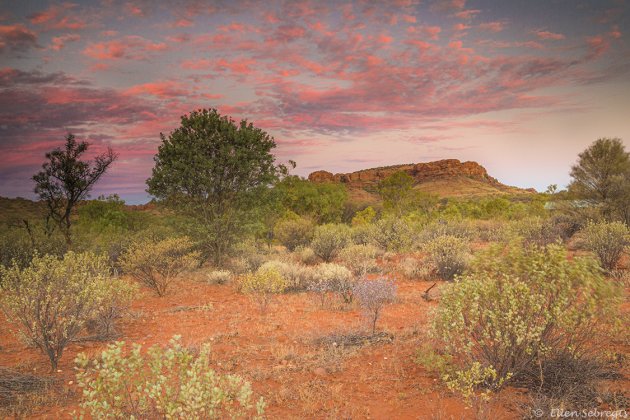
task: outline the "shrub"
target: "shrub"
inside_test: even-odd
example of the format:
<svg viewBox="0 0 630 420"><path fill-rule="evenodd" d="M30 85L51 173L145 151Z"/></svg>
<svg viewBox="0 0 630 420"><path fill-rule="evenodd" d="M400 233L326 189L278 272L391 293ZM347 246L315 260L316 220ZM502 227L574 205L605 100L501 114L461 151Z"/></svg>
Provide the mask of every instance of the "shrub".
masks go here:
<svg viewBox="0 0 630 420"><path fill-rule="evenodd" d="M20 332L27 341L35 346L48 356L53 370L56 368L66 346L79 335L88 320L98 316L101 310L116 301L124 289L124 282L112 279L106 258L89 253L77 254L69 252L61 260L51 256L35 257L27 268L22 269L15 265L9 268L2 269L4 282L0 303L8 318L20 324Z"/></svg>
<svg viewBox="0 0 630 420"><path fill-rule="evenodd" d="M198 418L212 419L250 417L256 412L257 416L262 416L265 404L262 398L253 406L251 385L239 376L217 374L210 366L210 347L203 344L198 354L182 346L179 337L175 336L164 350L157 345L148 349L146 355L142 354L140 345L135 344L127 356L123 354L125 342L110 344L97 360L90 361L83 352L76 357L78 386L83 387L81 408L93 418L173 418L177 419Z"/></svg>
<svg viewBox="0 0 630 420"><path fill-rule="evenodd" d="M207 281L212 284L225 284L230 282L232 278L232 272L228 270L211 270L207 275Z"/></svg>
<svg viewBox="0 0 630 420"><path fill-rule="evenodd" d="M410 280L423 279L427 279L433 274L434 268L431 264L417 258L407 257L401 261L398 265L400 271L404 277Z"/></svg>
<svg viewBox="0 0 630 420"><path fill-rule="evenodd" d="M339 224L326 224L317 227L311 245L312 248L315 253L326 262L329 262L337 256L338 252L348 244L350 240L350 230L348 226Z"/></svg>
<svg viewBox="0 0 630 420"><path fill-rule="evenodd" d="M469 255L469 243L465 240L454 236L447 235L437 237L431 241L426 245L425 250L428 254L428 261L435 266L437 274L444 279L451 280L457 275L461 274L467 266Z"/></svg>
<svg viewBox="0 0 630 420"><path fill-rule="evenodd" d="M358 225L353 225L351 229L351 238L353 243L359 245L366 245L375 244L378 230L375 224L360 224Z"/></svg>
<svg viewBox="0 0 630 420"><path fill-rule="evenodd" d="M309 244L313 237L314 229L315 229L313 223L309 220L304 218L297 217L280 220L274 227L274 237L291 252L300 246L305 246Z"/></svg>
<svg viewBox="0 0 630 420"><path fill-rule="evenodd" d="M418 236L421 243L427 244L437 238L444 236L451 236L466 240L471 240L476 236L475 227L470 220L465 220L458 221L452 220L437 220L423 227Z"/></svg>
<svg viewBox="0 0 630 420"><path fill-rule="evenodd" d="M306 265L315 265L319 261L319 257L315 253L312 248L308 247L300 247L295 250L295 254L299 262Z"/></svg>
<svg viewBox="0 0 630 420"><path fill-rule="evenodd" d="M562 237L562 232L561 228L550 220L545 220L539 217L529 217L512 223L510 227L510 232L514 236L521 237L525 245L544 246L560 241Z"/></svg>
<svg viewBox="0 0 630 420"><path fill-rule="evenodd" d="M136 284L132 284L119 278L112 278L109 287L113 292L105 296L105 297L94 317L89 320L86 325L88 332L95 335L98 339L106 339L114 337L118 334L116 327L116 321L122 317L124 312L129 306L133 298L138 293L138 288Z"/></svg>
<svg viewBox="0 0 630 420"><path fill-rule="evenodd" d="M286 282L286 290L294 290L292 291L306 290L311 281L312 276L310 268L290 262L284 262L276 260L271 260L264 263L259 269L259 271L270 270L275 270L280 273Z"/></svg>
<svg viewBox="0 0 630 420"><path fill-rule="evenodd" d="M377 269L376 258L377 250L374 246L368 245L351 245L340 252L339 256L342 263L345 266L358 278L365 277L368 273L373 272Z"/></svg>
<svg viewBox="0 0 630 420"><path fill-rule="evenodd" d="M240 278L240 287L242 292L251 296L256 301L260 308L261 312L265 312L274 295L280 293L284 292L287 287L287 281L278 270L277 268L268 267L266 268L261 266L255 273L246 274Z"/></svg>
<svg viewBox="0 0 630 420"><path fill-rule="evenodd" d="M326 293L337 293L343 299L344 303L351 303L353 299L353 290L354 280L350 271L345 267L331 263L324 263L317 266L313 269L312 277L313 281L310 290L320 294L323 304Z"/></svg>
<svg viewBox="0 0 630 420"><path fill-rule="evenodd" d="M200 253L191 251L193 244L187 237L169 238L161 240L150 240L134 242L121 258L121 266L124 271L154 290L158 296L162 297L166 294L171 283L179 275L185 271L190 269L196 264Z"/></svg>
<svg viewBox="0 0 630 420"><path fill-rule="evenodd" d="M376 333L376 324L383 308L388 303L394 301L396 294L396 287L392 281L381 278L373 280L360 281L355 284L353 288L353 292L365 316L370 322L372 329L372 334Z"/></svg>
<svg viewBox="0 0 630 420"><path fill-rule="evenodd" d="M358 226L367 225L372 224L376 217L376 212L373 207L369 206L357 212L352 219L351 223L353 227Z"/></svg>
<svg viewBox="0 0 630 420"><path fill-rule="evenodd" d="M624 224L620 222L601 222L597 223L589 222L583 232L584 244L586 249L596 254L603 268L609 271L615 268L623 253L626 246L630 245L630 229Z"/></svg>
<svg viewBox="0 0 630 420"><path fill-rule="evenodd" d="M410 248L413 242L413 229L404 219L392 217L379 220L376 224L376 228L374 240L377 245L384 250L398 252L404 251Z"/></svg>
<svg viewBox="0 0 630 420"><path fill-rule="evenodd" d="M445 352L456 360L456 364L448 374L448 378L465 377L467 371L477 364L482 371L494 372L492 380L484 383L489 386L498 385L511 377L520 378L526 370L559 351L568 350L577 355L585 350L585 343L605 324L606 318L616 313L615 291L611 283L604 279L596 262L589 258L576 257L569 262L565 248L556 244L543 248L525 248L516 242L506 249L494 245L477 257L468 271L462 278L444 289L433 324L433 333L442 343Z"/></svg>

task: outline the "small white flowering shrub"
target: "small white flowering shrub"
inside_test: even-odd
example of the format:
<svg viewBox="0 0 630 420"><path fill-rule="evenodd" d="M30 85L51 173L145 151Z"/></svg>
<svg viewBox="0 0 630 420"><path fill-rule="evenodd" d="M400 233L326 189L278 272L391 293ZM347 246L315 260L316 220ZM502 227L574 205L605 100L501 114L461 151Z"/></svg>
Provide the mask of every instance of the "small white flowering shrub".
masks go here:
<svg viewBox="0 0 630 420"><path fill-rule="evenodd" d="M130 299L133 288L120 279L112 277L106 257L93 254L68 252L62 259L52 256L35 256L28 267L21 269L17 265L2 269L3 289L0 295L0 306L9 319L17 323L19 327L19 331L27 341L35 346L48 356L52 369L55 370L66 346L80 334L89 320L108 315L103 313L114 306L127 304Z"/></svg>
<svg viewBox="0 0 630 420"><path fill-rule="evenodd" d="M278 268L270 266L266 267L263 265L254 273L250 273L240 277L239 282L240 290L244 293L250 295L255 302L259 305L261 312L265 312L274 295L282 293L286 290L288 285L287 280L283 277Z"/></svg>
<svg viewBox="0 0 630 420"><path fill-rule="evenodd" d="M428 255L428 261L434 266L439 277L447 280L451 280L457 275L461 274L465 269L468 263L470 250L468 241L454 236L446 235L444 236L439 236L429 242L424 248Z"/></svg>
<svg viewBox="0 0 630 420"><path fill-rule="evenodd" d="M83 413L97 419L113 418L136 419L144 418L197 419L248 418L263 416L265 405L262 397L255 405L252 401L253 392L250 384L239 376L218 374L211 367L209 346L204 344L198 354L182 346L176 335L164 349L156 345L143 354L140 345L136 344L125 354L125 342L110 344L97 360L90 360L83 352L77 356L77 384L83 389L81 405Z"/></svg>
<svg viewBox="0 0 630 420"><path fill-rule="evenodd" d="M353 288L353 292L365 317L369 320L373 335L376 331L376 324L385 305L394 301L396 296L397 289L393 281L382 278L379 279L360 281L355 284Z"/></svg>
<svg viewBox="0 0 630 420"><path fill-rule="evenodd" d="M206 278L207 282L213 284L226 284L230 282L233 276L232 272L228 270L213 270L208 272Z"/></svg>
<svg viewBox="0 0 630 420"><path fill-rule="evenodd" d="M317 227L313 239L311 243L311 247L315 253L326 262L332 261L344 247L346 247L350 241L350 229L348 226L340 224L326 224Z"/></svg>
<svg viewBox="0 0 630 420"><path fill-rule="evenodd" d="M342 264L345 266L358 278L364 277L369 273L376 271L377 269L376 257L378 253L377 249L371 245L350 245L342 250L339 254L339 258Z"/></svg>
<svg viewBox="0 0 630 420"><path fill-rule="evenodd" d="M353 287L355 281L351 273L346 267L332 263L324 263L314 267L312 274L312 283L309 289L314 292L320 295L321 300L323 305L327 294L332 293L338 294L342 299L344 303L351 303L353 299Z"/></svg>
<svg viewBox="0 0 630 420"><path fill-rule="evenodd" d="M610 271L615 268L625 249L630 243L630 230L624 223L618 222L601 222L597 223L589 222L582 232L584 245L586 249L594 253L598 258L602 267L606 270Z"/></svg>
<svg viewBox="0 0 630 420"><path fill-rule="evenodd" d="M120 258L120 265L125 272L152 289L161 297L167 293L170 285L179 275L195 266L200 256L199 252L192 251L193 243L187 237L179 237L160 240L146 240L133 243Z"/></svg>
<svg viewBox="0 0 630 420"><path fill-rule="evenodd" d="M586 349L585 344L616 315L617 308L616 292L612 283L603 277L596 261L590 258L576 257L569 261L565 247L550 244L547 248L525 248L516 242L506 249L496 245L480 254L463 277L445 287L433 323L433 334L442 345L445 352L454 362L453 369L446 374L447 381L469 377L467 371L473 368L490 375L484 384L488 386L497 386L512 377L518 378L525 370L562 351L568 351L577 356Z"/></svg>

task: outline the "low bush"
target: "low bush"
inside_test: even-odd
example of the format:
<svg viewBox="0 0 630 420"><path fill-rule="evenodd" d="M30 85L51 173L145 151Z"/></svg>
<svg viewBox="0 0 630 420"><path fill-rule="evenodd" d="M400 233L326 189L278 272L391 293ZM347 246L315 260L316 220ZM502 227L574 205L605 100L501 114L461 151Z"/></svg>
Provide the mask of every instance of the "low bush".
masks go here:
<svg viewBox="0 0 630 420"><path fill-rule="evenodd" d="M259 271L270 270L275 270L279 272L286 281L286 287L285 291L299 291L306 290L312 281L312 272L311 268L290 261L286 262L275 260L271 260L264 263L259 269Z"/></svg>
<svg viewBox="0 0 630 420"><path fill-rule="evenodd" d="M209 345L203 345L198 353L182 346L176 335L165 349L157 346L150 347L144 356L140 345L134 345L128 355L124 354L125 342L119 342L109 345L96 360L90 361L85 353L77 355L77 383L82 390L81 410L93 418L164 418L177 419L200 418L209 419L257 417L263 416L265 405L262 397L255 405L252 401L253 392L249 383L237 375L221 375L211 368Z"/></svg>
<svg viewBox="0 0 630 420"><path fill-rule="evenodd" d="M312 248L308 247L298 247L294 252L295 257L297 258L298 262L309 266L317 264L319 261L319 257L315 253Z"/></svg>
<svg viewBox="0 0 630 420"><path fill-rule="evenodd" d="M313 224L310 220L296 216L297 217L283 219L276 223L274 230L274 237L290 251L292 251L301 246L305 246L309 244L313 237L315 228Z"/></svg>
<svg viewBox="0 0 630 420"><path fill-rule="evenodd" d="M353 288L353 293L356 298L363 313L370 323L372 334L376 334L376 324L385 305L394 301L397 289L393 282L383 278L379 279L360 281L355 284Z"/></svg>
<svg viewBox="0 0 630 420"><path fill-rule="evenodd" d="M589 258L576 257L569 262L565 248L555 244L544 248L528 248L519 243L513 243L506 249L496 245L479 255L464 276L444 289L433 323L433 334L440 342L444 351L454 361L451 371L444 373L448 380L469 377L473 372L483 373L479 386L496 387L511 379L519 380L530 369L566 350L576 357L587 350L587 343L614 321L618 302L614 286L603 277L597 263Z"/></svg>
<svg viewBox="0 0 630 420"><path fill-rule="evenodd" d="M174 279L184 272L191 269L198 264L200 253L192 250L194 245L187 237L179 237L160 240L148 240L134 242L121 257L120 264L125 272L152 289L160 297L165 295Z"/></svg>
<svg viewBox="0 0 630 420"><path fill-rule="evenodd" d="M325 301L325 298L328 293L336 293L341 297L344 303L351 303L353 299L353 290L354 280L351 272L346 267L331 263L324 263L314 267L312 274L312 284L308 289L320 295L322 306Z"/></svg>
<svg viewBox="0 0 630 420"><path fill-rule="evenodd" d="M630 230L624 223L618 222L598 222L600 223L589 222L586 227L582 232L582 235L585 248L595 254L599 260L602 267L606 270L610 271L615 268L625 249L630 243Z"/></svg>
<svg viewBox="0 0 630 420"><path fill-rule="evenodd" d="M336 257L340 250L344 248L350 241L350 230L348 226L339 224L326 224L317 227L315 231L311 246L316 255L326 262L330 262Z"/></svg>
<svg viewBox="0 0 630 420"><path fill-rule="evenodd" d="M470 248L466 240L454 236L447 235L437 237L429 242L424 248L428 255L428 261L435 267L437 275L446 280L451 280L457 275L462 274L468 263Z"/></svg>
<svg viewBox="0 0 630 420"><path fill-rule="evenodd" d="M377 249L371 245L351 245L343 249L339 254L339 258L344 266L345 266L358 278L364 277L369 273L376 271L378 267L376 263Z"/></svg>
<svg viewBox="0 0 630 420"><path fill-rule="evenodd" d="M413 280L428 280L432 276L435 269L430 263L421 259L412 257L405 257L398 265L398 270L406 279Z"/></svg>
<svg viewBox="0 0 630 420"><path fill-rule="evenodd" d="M208 272L206 278L207 282L213 284L226 284L230 282L233 276L232 272L228 270L213 270Z"/></svg>
<svg viewBox="0 0 630 420"><path fill-rule="evenodd" d="M393 217L390 217L379 220L376 224L376 228L373 241L383 250L397 252L402 252L410 249L414 241L414 236L413 229L405 219Z"/></svg>
<svg viewBox="0 0 630 420"><path fill-rule="evenodd" d="M8 319L18 323L20 333L27 342L35 346L48 356L52 370L56 369L59 360L68 344L77 338L89 320L103 316L103 311L127 300L130 289L126 282L116 278L112 278L106 258L89 253L77 254L69 251L62 259L51 256L35 257L27 268L21 268L16 265L2 269L2 276L4 280L3 291L0 297L0 304Z"/></svg>
<svg viewBox="0 0 630 420"><path fill-rule="evenodd" d="M562 240L563 235L560 227L554 224L551 220L538 217L531 217L512 222L509 226L509 232L512 237L520 237L525 245L542 247Z"/></svg>
<svg viewBox="0 0 630 420"><path fill-rule="evenodd" d="M374 245L376 241L376 238L378 230L375 224L360 224L358 225L353 225L350 232L352 241L354 244L361 245Z"/></svg>
<svg viewBox="0 0 630 420"><path fill-rule="evenodd" d="M265 312L274 295L284 292L288 285L287 281L277 268L261 266L255 273L250 273L243 276L239 279L239 285L242 292L251 296L260 308L261 312Z"/></svg>

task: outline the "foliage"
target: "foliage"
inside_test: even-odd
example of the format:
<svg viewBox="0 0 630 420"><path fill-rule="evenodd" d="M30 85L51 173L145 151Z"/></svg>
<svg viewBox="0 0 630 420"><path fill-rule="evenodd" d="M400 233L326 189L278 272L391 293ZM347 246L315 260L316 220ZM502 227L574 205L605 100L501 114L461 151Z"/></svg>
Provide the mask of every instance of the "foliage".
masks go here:
<svg viewBox="0 0 630 420"><path fill-rule="evenodd" d="M215 110L202 109L183 116L180 127L170 133L168 138L161 134L162 143L155 158L155 164L151 178L147 180L148 192L171 207L192 218L196 222L189 225L191 234L203 245L204 257L212 257L214 265L220 266L226 256L255 220L253 216L257 207L254 203L260 204L269 198L268 189L286 169L282 166L275 166L271 151L275 146L274 139L266 133L243 120L238 124L233 120L220 114Z"/></svg>
<svg viewBox="0 0 630 420"><path fill-rule="evenodd" d="M577 355L585 350L585 343L605 324L606 318L616 313L615 291L611 283L603 278L596 262L589 258L576 257L569 262L566 250L557 244L542 248L526 248L516 242L505 249L496 244L479 255L464 276L444 289L433 324L433 333L439 340L447 354L453 356L455 365L449 377L462 376L472 369L493 369L492 379L484 378L485 386L496 386L511 377L518 378L528 369L555 352L567 350Z"/></svg>
<svg viewBox="0 0 630 420"><path fill-rule="evenodd" d="M286 282L286 290L299 291L307 289L312 280L312 272L310 268L290 261L286 262L275 260L270 260L261 265L258 271L270 270L274 270L280 273Z"/></svg>
<svg viewBox="0 0 630 420"><path fill-rule="evenodd" d="M274 237L290 251L294 251L298 247L308 245L313 237L315 227L311 221L307 219L297 216L292 217L286 217L277 222L274 228Z"/></svg>
<svg viewBox="0 0 630 420"><path fill-rule="evenodd" d="M437 197L417 190L413 189L414 179L410 175L403 171L397 171L380 182L378 188L378 192L383 201L383 208L386 214L390 214L396 217L399 217L412 211L419 211L424 213L428 213L434 208L437 203Z"/></svg>
<svg viewBox="0 0 630 420"><path fill-rule="evenodd" d="M143 355L141 346L135 343L128 355L124 354L125 342L119 342L109 345L96 360L90 361L85 353L79 354L76 359L77 369L77 383L83 390L82 410L94 418L159 418L182 419L195 418L214 419L258 416L262 416L265 404L262 398L254 405L252 401L253 392L249 383L237 375L222 375L211 369L210 349L207 344L202 345L198 353L182 346L180 336L175 336L164 349L156 345L152 347Z"/></svg>
<svg viewBox="0 0 630 420"><path fill-rule="evenodd" d="M68 133L64 150L58 148L46 154L46 162L42 165L42 170L32 177L36 185L35 192L41 200L45 202L47 207L46 226L51 220L61 229L65 237L67 244L71 244L71 228L72 222L71 217L73 210L80 201L86 198L93 187L118 156L110 149L105 153L95 157L94 162L80 160L81 156L88 150L89 144L85 142L77 143L74 135Z"/></svg>
<svg viewBox="0 0 630 420"><path fill-rule="evenodd" d="M177 276L196 265L200 253L191 250L194 244L186 236L178 238L168 238L160 240L144 240L134 242L121 257L120 265L125 272L152 289L160 297L166 294L171 283Z"/></svg>
<svg viewBox="0 0 630 420"><path fill-rule="evenodd" d="M529 217L517 221L511 222L508 228L508 232L514 236L521 237L525 245L546 246L562 239L562 232L559 225L554 224L552 220L544 219L537 217Z"/></svg>
<svg viewBox="0 0 630 420"><path fill-rule="evenodd" d="M353 286L355 282L351 272L345 267L334 263L324 263L314 267L312 274L312 283L309 289L319 294L323 301L326 294L331 293L335 293L340 296L344 303L351 303L353 299Z"/></svg>
<svg viewBox="0 0 630 420"><path fill-rule="evenodd" d="M231 271L227 270L213 270L208 272L206 278L209 283L214 284L225 284L229 283L232 279L233 275Z"/></svg>
<svg viewBox="0 0 630 420"><path fill-rule="evenodd" d="M383 278L379 279L360 281L355 284L353 288L353 293L366 317L369 319L372 329L372 334L376 333L376 324L385 305L394 301L397 289L393 282Z"/></svg>
<svg viewBox="0 0 630 420"><path fill-rule="evenodd" d="M316 254L326 262L329 262L335 258L341 249L343 249L350 241L350 230L347 225L337 224L326 224L317 227L311 244L311 247Z"/></svg>
<svg viewBox="0 0 630 420"><path fill-rule="evenodd" d="M431 241L425 246L425 250L428 254L428 260L435 268L438 275L444 279L451 280L457 275L461 274L467 266L469 257L469 243L463 239L453 236L445 235L437 237Z"/></svg>
<svg viewBox="0 0 630 420"><path fill-rule="evenodd" d="M400 252L407 250L412 246L414 235L412 226L403 218L387 217L377 222L373 240L381 249L389 251Z"/></svg>
<svg viewBox="0 0 630 420"><path fill-rule="evenodd" d="M319 260L319 258L315 253L312 248L308 247L299 247L295 250L294 254L299 262L309 266L317 264Z"/></svg>
<svg viewBox="0 0 630 420"><path fill-rule="evenodd" d="M62 256L68 250L63 235L54 232L48 235L41 228L41 224L33 224L29 222L25 222L22 226L12 226L0 231L0 265L8 266L15 264L22 268L27 267L36 255L44 255L48 254L56 256Z"/></svg>
<svg viewBox="0 0 630 420"><path fill-rule="evenodd" d="M373 272L377 269L376 258L378 250L373 245L350 245L342 250L339 254L340 259L342 264L348 268L357 278L363 278L369 273Z"/></svg>
<svg viewBox="0 0 630 420"><path fill-rule="evenodd" d="M256 272L247 274L241 277L239 281L241 291L246 294L251 295L258 304L260 308L261 312L265 312L274 295L284 292L289 284L276 267L265 266L261 266Z"/></svg>
<svg viewBox="0 0 630 420"><path fill-rule="evenodd" d="M3 290L0 296L0 304L8 319L13 320L19 324L20 331L26 340L34 345L48 356L52 370L56 368L66 346L79 335L87 322L100 314L102 310L120 300L126 301L125 295L130 289L123 281L111 277L106 258L89 253L77 254L69 251L62 259L51 256L35 257L27 268L21 268L16 265L6 268L1 268L3 281Z"/></svg>
<svg viewBox="0 0 630 420"><path fill-rule="evenodd" d="M603 268L609 271L615 268L624 251L625 247L630 246L630 229L624 224L620 222L601 222L597 223L593 222L589 222L582 233L586 249L596 254Z"/></svg>
<svg viewBox="0 0 630 420"><path fill-rule="evenodd" d="M416 279L428 280L433 273L434 267L429 263L420 259L412 257L407 257L402 260L398 265L398 270L402 273L404 277L410 280L418 280Z"/></svg>
<svg viewBox="0 0 630 420"><path fill-rule="evenodd" d="M352 219L351 224L353 227L360 226L368 225L374 222L376 218L377 214L373 207L369 206L355 213L354 217Z"/></svg>
<svg viewBox="0 0 630 420"><path fill-rule="evenodd" d="M318 224L333 223L339 223L344 213L344 207L348 197L346 189L343 184L329 182L317 183L306 180L296 176L287 176L277 184L275 188L279 193L281 203L284 208L303 217L313 220Z"/></svg>
<svg viewBox="0 0 630 420"><path fill-rule="evenodd" d="M354 244L361 245L369 245L371 244L376 245L377 243L376 238L377 240L378 229L375 224L360 224L356 225L353 225L350 232L352 241Z"/></svg>
<svg viewBox="0 0 630 420"><path fill-rule="evenodd" d="M572 179L569 190L577 199L584 200L593 205L599 206L605 218L609 220L620 219L630 226L630 153L626 152L625 148L621 140L617 138L600 138L579 154L578 162L571 168L571 175Z"/></svg>

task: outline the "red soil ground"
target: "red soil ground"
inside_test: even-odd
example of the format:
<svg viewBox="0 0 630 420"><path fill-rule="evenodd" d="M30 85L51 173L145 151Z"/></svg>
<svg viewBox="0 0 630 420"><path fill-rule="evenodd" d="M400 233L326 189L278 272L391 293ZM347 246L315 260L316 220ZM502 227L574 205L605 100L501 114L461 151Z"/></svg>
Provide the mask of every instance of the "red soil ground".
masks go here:
<svg viewBox="0 0 630 420"><path fill-rule="evenodd" d="M264 316L248 297L238 293L232 285L210 285L191 277L180 281L165 298L154 297L146 288L134 301L129 314L119 324L120 340L144 345L166 344L173 335L181 335L184 344L197 346L203 343L212 343L214 368L221 372L237 373L250 380L257 395L262 395L268 403L266 414L268 418L283 418L466 419L474 417L473 410L466 407L461 399L449 393L436 377L414 361L418 348L426 341L430 311L437 303L424 301L421 295L433 282L398 281L398 301L385 309L377 327L394 335L394 342L369 344L341 349L332 345L322 346L313 343L316 339L335 333L366 331L367 325L357 308L321 308L318 302L306 293L280 295ZM77 410L80 396L73 370L75 356L81 351L96 356L108 343L86 342L69 345L54 376L64 382L63 390L33 408L28 417L53 419L70 418L73 411ZM35 349L29 348L19 341L5 318L0 315L0 365L43 374L49 371L47 359ZM505 419L519 418L516 401L524 399L524 391L509 389L500 393L487 409L487 418Z"/></svg>

